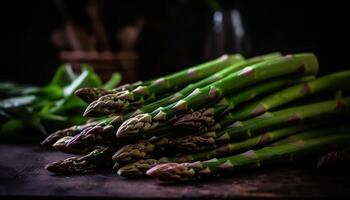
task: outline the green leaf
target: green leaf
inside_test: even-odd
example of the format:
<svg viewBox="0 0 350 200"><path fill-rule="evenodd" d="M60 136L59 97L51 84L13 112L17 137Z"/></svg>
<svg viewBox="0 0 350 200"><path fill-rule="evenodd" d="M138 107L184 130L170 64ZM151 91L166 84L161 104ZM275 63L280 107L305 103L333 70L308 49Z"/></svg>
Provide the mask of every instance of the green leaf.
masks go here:
<svg viewBox="0 0 350 200"><path fill-rule="evenodd" d="M29 95L27 96L13 97L1 100L0 103L0 108L5 109L3 110L8 110L17 108L30 105L36 100L36 97L32 95Z"/></svg>
<svg viewBox="0 0 350 200"><path fill-rule="evenodd" d="M69 85L65 87L64 87L63 91L64 97L68 97L72 95L78 88L82 87L82 86L84 82L88 78L89 74L89 71L85 70L83 70L83 72Z"/></svg>
<svg viewBox="0 0 350 200"><path fill-rule="evenodd" d="M69 84L76 79L76 74L74 73L72 68L70 64L67 63L60 66L56 71L53 78L50 83L50 85L56 85L62 87L63 87Z"/></svg>
<svg viewBox="0 0 350 200"><path fill-rule="evenodd" d="M0 126L0 137L1 139L12 140L16 140L16 137L18 137L18 135L23 135L26 125L25 124L22 120L14 119L12 119L4 123Z"/></svg>
<svg viewBox="0 0 350 200"><path fill-rule="evenodd" d="M16 96L29 95L39 91L39 88L34 86L28 85L21 85L9 82L0 82L0 98L4 98Z"/></svg>
<svg viewBox="0 0 350 200"><path fill-rule="evenodd" d="M1 124L8 120L12 118L12 116L5 111L6 110L0 109L0 124Z"/></svg>
<svg viewBox="0 0 350 200"><path fill-rule="evenodd" d="M109 81L104 84L102 88L109 90L110 90L116 87L120 82L122 78L121 74L117 72L113 73Z"/></svg>
<svg viewBox="0 0 350 200"><path fill-rule="evenodd" d="M54 121L67 121L67 117L62 116L48 113L39 113L40 118L42 119Z"/></svg>
<svg viewBox="0 0 350 200"><path fill-rule="evenodd" d="M83 86L85 87L100 87L102 86L102 82L100 78L94 71L92 66L87 64L82 64L83 71L84 70L90 71L89 72L89 78L87 82L85 83L87 84Z"/></svg>
<svg viewBox="0 0 350 200"><path fill-rule="evenodd" d="M85 87L100 87L101 85L101 81L97 74L95 74L91 66L85 65L83 66L82 72L70 85L66 86L63 90L64 98L56 101L55 100L53 108L49 111L56 114L63 113L65 110L72 109L79 107L83 107L87 105L85 103L74 95L74 93L78 88Z"/></svg>
<svg viewBox="0 0 350 200"><path fill-rule="evenodd" d="M47 85L49 86L42 87L36 95L37 95L43 98L51 100L58 99L63 97L63 90L60 86L56 85Z"/></svg>

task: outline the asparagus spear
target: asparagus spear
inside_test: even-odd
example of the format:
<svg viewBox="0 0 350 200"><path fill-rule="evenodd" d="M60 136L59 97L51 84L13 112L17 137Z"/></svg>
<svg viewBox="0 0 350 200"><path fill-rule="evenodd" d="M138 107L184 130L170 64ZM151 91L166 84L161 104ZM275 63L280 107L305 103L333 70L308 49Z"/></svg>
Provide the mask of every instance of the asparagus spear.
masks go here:
<svg viewBox="0 0 350 200"><path fill-rule="evenodd" d="M148 140L142 140L135 143L126 145L122 147L117 151L115 153L112 157L112 160L120 164L124 164L134 162L139 160L144 159L150 158L153 153L153 152L158 151L163 151L162 147L166 147L171 139L175 134L176 133L170 133L163 136L152 138Z"/></svg>
<svg viewBox="0 0 350 200"><path fill-rule="evenodd" d="M75 95L77 96L85 102L88 103L90 103L105 95L110 94L116 93L116 92L112 90L108 90L101 88L81 88L75 91Z"/></svg>
<svg viewBox="0 0 350 200"><path fill-rule="evenodd" d="M271 146L276 146L284 144L289 143L295 142L299 140L306 140L315 138L326 135L340 133L344 133L349 131L349 125L345 124L346 125L339 125L331 123L326 125L331 127L308 130L309 131L303 131L305 132L296 135L292 135L282 140L278 141L272 143Z"/></svg>
<svg viewBox="0 0 350 200"><path fill-rule="evenodd" d="M119 127L122 121L120 116L118 115L111 115L111 116L93 121L87 122L86 124L82 125L75 125L71 127L65 129L59 130L51 134L40 143L43 145L52 145L60 139L66 136L80 137L82 136L76 136L82 133L83 134L85 139L89 139L90 141L93 137L94 138L101 140L102 139L101 135L104 134L103 136L110 136L106 133L110 132L114 132L116 130L115 127ZM71 141L77 141L74 143L80 143L84 141L74 140ZM92 136L88 137L89 134L93 134Z"/></svg>
<svg viewBox="0 0 350 200"><path fill-rule="evenodd" d="M219 71L232 64L237 62L241 62L244 58L238 54L236 55L230 55L232 56L225 55L219 58L199 65L155 80L151 82L149 86L140 86L131 91L126 90L112 94L106 95L91 103L87 108L84 114L86 116L94 116L104 114L108 114L120 111L129 110L131 106L133 108L138 106L148 99L152 99L155 100L157 96L170 90L173 88L180 88L186 85L204 78L209 76Z"/></svg>
<svg viewBox="0 0 350 200"><path fill-rule="evenodd" d="M249 88L238 95L234 95L228 98L224 98L219 102L212 107L206 109L202 109L193 113L184 115L191 115L193 120L195 113L204 110L193 124L188 124L192 122L185 121L184 117L180 118L177 122L186 123L186 125L191 126L191 129L195 129L199 130L204 129L204 120L208 125L209 121L205 121L203 117L206 113L210 113L215 116L232 108L236 105L240 103L245 101L250 100L256 96L260 95L267 92L293 83L313 79L313 76L296 79L292 77L290 78L282 77L284 78L275 79L262 84L256 87ZM115 162L122 163L134 162L141 159L149 158L154 151L161 148L166 148L166 147L174 136L179 135L178 133L183 131L177 131L171 132L171 128L172 127L163 128L162 133L169 131L170 133L161 136L151 140L147 140L128 145L126 145L118 150L113 157ZM156 132L150 131L144 134L144 135L150 138L159 135L160 130ZM183 127L182 124L178 126ZM188 121L191 121L188 117Z"/></svg>
<svg viewBox="0 0 350 200"><path fill-rule="evenodd" d="M268 112L258 117L241 122L240 121L236 122L226 129L219 132L209 132L205 134L195 135L190 135L174 139L170 142L175 148L190 152L216 148L219 145L235 139L240 139L253 136L265 130L290 124L294 124L302 122L306 122L312 120L330 119L332 117L342 116L350 113L350 98L346 98L342 99L338 99L310 104L281 110L273 112Z"/></svg>
<svg viewBox="0 0 350 200"><path fill-rule="evenodd" d="M115 153L113 161L124 164L130 162L130 163L123 166L118 170L118 175L129 177L135 177L144 175L145 171L156 164L167 162L178 162L176 163L187 162L200 161L209 159L222 157L226 155L231 155L240 151L258 147L274 142L270 145L274 146L287 143L291 143L301 139L303 140L322 136L335 133L339 134L348 133L350 132L350 126L347 125L327 124L326 127L314 128L319 125L315 124L300 124L284 128L268 131L261 135L248 139L242 141L234 142L224 145L212 150L184 155L178 155L170 157L163 157L159 160L149 159L154 149L158 145L152 146L149 144L143 144L145 148L139 148L136 150L129 147L129 151L125 151L122 153ZM293 135L301 131L303 133L301 134ZM163 143L169 143L169 141L163 141ZM159 146L165 145L160 142ZM286 138L285 137L292 134L294 134ZM283 141L279 139L284 138Z"/></svg>
<svg viewBox="0 0 350 200"><path fill-rule="evenodd" d="M133 112L126 113L120 116L119 120L127 119L139 113L148 112L152 111L160 106L166 105L171 103L188 94L196 88L202 86L204 86L215 81L220 77L224 77L233 72L243 68L248 65L260 62L261 61L278 57L281 55L278 53L272 53L252 58L245 62L239 62L215 74L214 75L196 83L190 85L181 90L176 93L158 101L147 105ZM86 138L89 139L89 138L85 133L83 137L77 136L73 141L67 145L72 145L75 143L83 143ZM158 131L150 131L146 134L151 136L156 135L165 131L167 131L172 127L168 127L164 130ZM108 107L102 112L107 113L114 110ZM100 136L100 133L96 131L90 131L90 132ZM111 130L109 133L103 133L105 138L108 134L114 134ZM281 82L288 82L286 79ZM94 129L101 129L99 126ZM109 138L112 138L114 136L109 135ZM293 79L289 81L294 81L294 79ZM247 98L251 98L248 95ZM95 138L97 136L91 136ZM101 113L100 110L97 112ZM107 124L109 123L104 123Z"/></svg>
<svg viewBox="0 0 350 200"><path fill-rule="evenodd" d="M140 81L130 84L125 84L111 90L107 90L102 88L81 88L76 91L75 92L76 95L81 99L87 103L90 103L105 95L109 94L113 94L118 92L128 90L132 90L140 86L146 86L150 84L150 83L155 80L151 80L147 81Z"/></svg>
<svg viewBox="0 0 350 200"><path fill-rule="evenodd" d="M253 65L247 67L209 85L205 87L194 90L191 94L177 102L149 113L140 114L123 122L123 123L119 128L117 132L117 137L134 137L138 135L143 131L156 128L160 123L164 123L191 109L196 110L201 107L216 102L223 96L236 92L240 89L265 80L288 74L291 74L299 72L303 75L315 75L318 70L318 65L316 57L312 54L298 54L294 55L290 55L266 61Z"/></svg>
<svg viewBox="0 0 350 200"><path fill-rule="evenodd" d="M235 142L229 143L212 150L208 151L195 153L186 155L177 155L169 157L163 157L157 160L153 159L144 159L136 161L136 160L132 163L125 165L118 169L118 174L122 176L129 177L135 177L145 175L145 172L153 166L157 164L170 162L174 162L178 163L200 161L207 160L213 158L218 158L223 157L226 155L233 155L240 152L251 149L255 149L266 145L272 142L271 146L274 146L289 143L295 142L299 140L304 140L312 138L320 137L331 134L346 134L350 132L350 126L346 125L327 127L329 126L317 128L318 124L301 124L293 126L269 131L263 134L246 140ZM294 135L285 138L285 137L292 134ZM284 138L281 140L279 139Z"/></svg>
<svg viewBox="0 0 350 200"><path fill-rule="evenodd" d="M41 142L42 145L46 145L48 146L52 145L60 139L66 136L73 136L79 133L83 130L96 125L97 122L93 122L82 125L75 125L65 129L59 130L51 134L47 137Z"/></svg>
<svg viewBox="0 0 350 200"><path fill-rule="evenodd" d="M63 160L56 161L45 166L46 169L54 173L61 174L82 174L94 172L99 169L106 168L112 165L111 158L111 156L113 152L113 148L109 147L101 147L97 149L96 149L90 153L84 156L77 158L78 157L73 157Z"/></svg>
<svg viewBox="0 0 350 200"><path fill-rule="evenodd" d="M138 109L134 112L124 117L128 118L137 114L151 112L156 109L160 107L168 105L171 103L175 102L191 93L191 92L197 88L203 87L216 81L221 78L226 76L247 66L266 60L279 57L282 55L279 53L272 53L252 58L245 61L241 61L229 66L222 70L206 78L195 83L189 85L174 94L168 96L152 103L146 105ZM95 115L106 114L110 113L115 112L115 109L111 109L107 103L103 98L96 102L96 106L92 108L88 111L90 115ZM105 109L103 108L108 107Z"/></svg>
<svg viewBox="0 0 350 200"><path fill-rule="evenodd" d="M118 171L118 174L122 176L129 177L134 177L144 175L145 172L153 166L160 163L173 162L178 162L176 163L199 161L222 157L226 155L231 155L235 153L255 147L265 145L279 139L287 136L316 126L313 124L308 124L306 125L298 125L280 129L269 131L259 136L239 142L235 142L224 145L210 151L196 153L192 154L184 155L177 155L170 157L163 157L158 160L152 159L148 159L144 160L145 156L140 152L134 152L134 157L129 156L129 160L125 159L121 160L121 164L131 160L134 162L121 167ZM120 160L113 159L113 161L120 163ZM136 157L139 156L139 159ZM143 152L147 152L147 150ZM350 126L349 129L350 132Z"/></svg>
<svg viewBox="0 0 350 200"><path fill-rule="evenodd" d="M85 154L91 152L92 150L97 148L97 145L86 147L88 148L72 148L67 145L73 138L72 136L66 136L60 139L52 145L55 149L59 150L65 153L74 154Z"/></svg>
<svg viewBox="0 0 350 200"><path fill-rule="evenodd" d="M168 163L157 165L146 172L147 175L158 178L163 181L184 181L193 180L223 172L231 171L239 169L244 169L259 168L259 167L274 163L294 161L296 159L314 154L320 153L328 149L332 146L342 147L350 143L350 134L343 134L341 135L331 135L314 139L306 140L300 140L296 142L272 147L267 147L257 150L250 150L238 155L219 159L214 159L202 162L201 161L190 163Z"/></svg>
<svg viewBox="0 0 350 200"><path fill-rule="evenodd" d="M290 77L284 77L270 80L265 83L262 83L256 86L253 86L245 90L238 94L234 94L228 97L225 97L213 106L208 108L203 108L199 110L192 112L187 113L176 121L173 126L197 131L202 130L207 127L214 124L216 121L215 117L221 116L225 114L229 111L233 109L238 105L242 103L253 99L259 96L267 93L293 84L312 80L315 76L309 76L300 78Z"/></svg>
<svg viewBox="0 0 350 200"><path fill-rule="evenodd" d="M299 84L282 90L274 93L242 108L239 109L228 116L231 123L237 121L244 120L264 113L269 110L271 110L280 106L304 97L321 93L323 92L341 90L350 90L350 71L344 71L324 76L308 82ZM226 124L228 119L223 119Z"/></svg>

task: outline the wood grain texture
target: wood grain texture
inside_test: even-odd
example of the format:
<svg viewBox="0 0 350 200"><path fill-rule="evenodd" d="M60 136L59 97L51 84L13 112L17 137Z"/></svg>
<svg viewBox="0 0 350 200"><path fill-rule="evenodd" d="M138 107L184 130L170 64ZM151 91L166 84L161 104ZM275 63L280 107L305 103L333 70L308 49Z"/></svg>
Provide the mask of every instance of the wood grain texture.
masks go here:
<svg viewBox="0 0 350 200"><path fill-rule="evenodd" d="M350 192L348 189L350 185L350 172L324 172L316 170L314 162L306 165L296 164L265 168L258 171L227 175L224 177L214 179L178 184L165 184L155 180L147 178L143 179L127 179L119 177L111 172L106 172L81 176L60 176L54 175L43 168L46 163L65 158L70 156L62 153L38 146L31 145L25 146L0 144L0 196L15 197L28 196L45 198L60 197L92 197L120 199L139 198L143 199L184 198L229 198L238 197L242 198L251 197L328 197L350 196Z"/></svg>

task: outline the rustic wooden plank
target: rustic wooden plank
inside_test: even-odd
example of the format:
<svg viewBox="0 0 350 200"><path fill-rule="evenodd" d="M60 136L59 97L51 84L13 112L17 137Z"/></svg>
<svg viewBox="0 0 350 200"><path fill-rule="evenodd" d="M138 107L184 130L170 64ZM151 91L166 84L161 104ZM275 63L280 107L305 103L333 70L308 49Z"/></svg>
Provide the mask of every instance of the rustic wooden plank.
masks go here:
<svg viewBox="0 0 350 200"><path fill-rule="evenodd" d="M160 198L202 198L200 197L213 198L252 197L307 197L350 196L350 192L348 189L350 185L350 172L323 172L315 170L314 163L307 165L285 165L271 168L267 168L253 172L245 172L240 174L228 175L222 178L179 184L165 184L149 178L141 179L125 179L109 172L80 176L60 176L54 175L47 171L43 168L46 163L69 157L62 153L38 146L31 145L23 146L1 144L0 149L0 196L25 196L48 197L103 197L126 198L143 198L147 199Z"/></svg>

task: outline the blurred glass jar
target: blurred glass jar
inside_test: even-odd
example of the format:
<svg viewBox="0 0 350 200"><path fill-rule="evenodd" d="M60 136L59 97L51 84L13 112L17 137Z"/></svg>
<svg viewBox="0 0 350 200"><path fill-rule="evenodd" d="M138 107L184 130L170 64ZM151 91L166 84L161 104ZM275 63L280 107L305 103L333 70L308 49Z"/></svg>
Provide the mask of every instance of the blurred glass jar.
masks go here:
<svg viewBox="0 0 350 200"><path fill-rule="evenodd" d="M240 53L245 55L249 54L250 50L250 42L247 35L242 19L241 12L237 9L233 9L229 10L218 10L212 13L212 28L208 32L206 40L205 48L204 53L205 58L209 59L217 57L223 54L230 53Z"/></svg>

